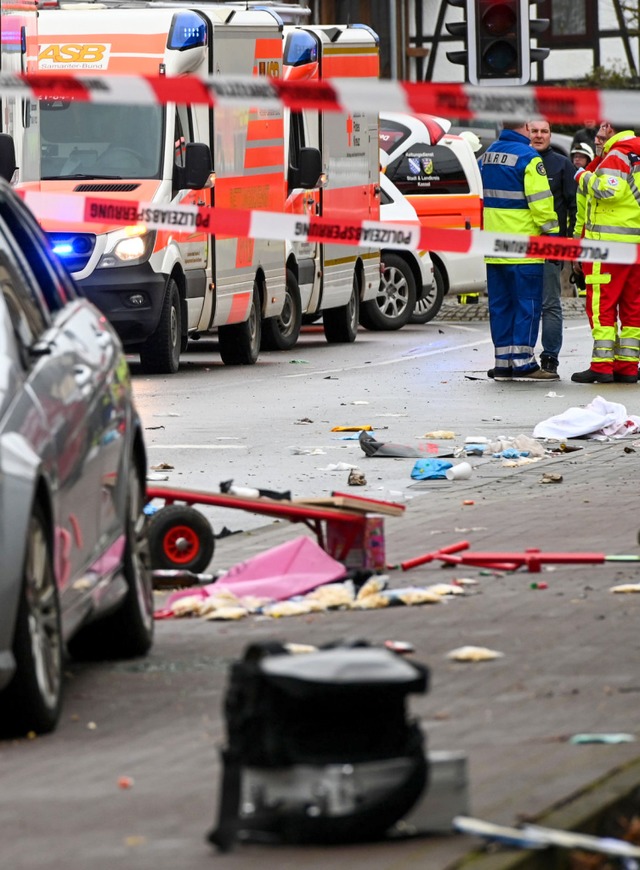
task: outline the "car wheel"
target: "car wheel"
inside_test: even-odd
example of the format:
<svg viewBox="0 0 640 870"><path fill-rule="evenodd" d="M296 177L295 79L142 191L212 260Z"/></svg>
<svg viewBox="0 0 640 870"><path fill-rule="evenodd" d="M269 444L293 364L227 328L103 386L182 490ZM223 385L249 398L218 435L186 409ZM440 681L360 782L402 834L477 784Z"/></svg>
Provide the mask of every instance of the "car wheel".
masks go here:
<svg viewBox="0 0 640 870"><path fill-rule="evenodd" d="M172 374L178 372L182 340L180 296L176 281L171 277L167 283L160 319L155 331L147 340L140 350L140 359L142 371L148 374Z"/></svg>
<svg viewBox="0 0 640 870"><path fill-rule="evenodd" d="M218 327L219 351L224 365L251 365L256 363L259 355L261 340L261 313L260 298L257 283L254 282L251 308L248 320L244 322Z"/></svg>
<svg viewBox="0 0 640 870"><path fill-rule="evenodd" d="M367 329L376 331L400 329L407 324L416 304L416 285L415 278L408 263L397 254L383 253L384 269L376 297L362 304L360 312L360 323Z"/></svg>
<svg viewBox="0 0 640 870"><path fill-rule="evenodd" d="M148 551L146 531L146 518L143 511L144 503L144 488L137 470L133 464L129 472L127 502L126 536L123 560L123 572L127 587L127 592L122 602L114 612L84 627L69 641L68 648L73 657L85 659L110 659L131 658L145 655L152 646L154 631L154 608L152 578L148 565Z"/></svg>
<svg viewBox="0 0 640 870"><path fill-rule="evenodd" d="M302 315L300 290L295 275L291 270L287 269L286 278L286 291L284 307L280 315L265 319L262 325L261 350L290 350L296 345L300 332Z"/></svg>
<svg viewBox="0 0 640 870"><path fill-rule="evenodd" d="M413 324L424 324L430 321L437 315L441 308L445 294L444 289L445 285L443 276L439 266L434 263L434 281L433 286L429 293L416 302L412 313L408 321Z"/></svg>
<svg viewBox="0 0 640 870"><path fill-rule="evenodd" d="M16 670L10 683L0 695L2 703L2 730L17 734L51 732L59 720L62 698L63 651L59 600L54 573L52 550L47 531L47 523L42 509L36 504L31 516L13 646Z"/></svg>
<svg viewBox="0 0 640 870"><path fill-rule="evenodd" d="M346 305L335 308L326 309L323 313L323 322L325 337L328 343L350 343L355 341L359 323L359 313L360 305L358 280L354 271L351 297Z"/></svg>
<svg viewBox="0 0 640 870"><path fill-rule="evenodd" d="M213 532L207 519L197 510L189 506L167 505L152 515L147 529L150 561L152 569L179 569L200 573L208 567L214 554L215 542Z"/></svg>

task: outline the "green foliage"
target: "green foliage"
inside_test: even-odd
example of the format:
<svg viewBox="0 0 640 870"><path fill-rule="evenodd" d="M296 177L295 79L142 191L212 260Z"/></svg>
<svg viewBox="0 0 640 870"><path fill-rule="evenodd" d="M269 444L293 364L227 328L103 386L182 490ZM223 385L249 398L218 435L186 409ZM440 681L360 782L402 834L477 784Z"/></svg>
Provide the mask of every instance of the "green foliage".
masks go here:
<svg viewBox="0 0 640 870"><path fill-rule="evenodd" d="M566 81L566 88L582 88L598 90L609 90L640 89L640 79L629 75L627 68L621 64L617 64L611 67L596 67L587 75L579 79ZM554 125L554 131L572 136L581 125Z"/></svg>
<svg viewBox="0 0 640 870"><path fill-rule="evenodd" d="M568 83L569 87L583 87L597 89L617 90L626 89L640 89L640 80L636 77L630 76L628 70L623 65L617 65L611 68L599 67L594 68L592 72L581 79Z"/></svg>

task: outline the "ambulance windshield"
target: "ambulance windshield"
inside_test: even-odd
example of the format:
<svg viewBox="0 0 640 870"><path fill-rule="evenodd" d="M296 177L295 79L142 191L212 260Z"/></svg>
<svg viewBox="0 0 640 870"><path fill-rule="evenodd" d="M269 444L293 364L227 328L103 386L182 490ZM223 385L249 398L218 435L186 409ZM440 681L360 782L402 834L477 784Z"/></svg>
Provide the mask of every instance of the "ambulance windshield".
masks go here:
<svg viewBox="0 0 640 870"><path fill-rule="evenodd" d="M161 165L164 123L164 107L157 105L141 106L112 104L101 104L55 98L40 100L41 150L41 176L43 180L84 178L140 179L161 177Z"/></svg>

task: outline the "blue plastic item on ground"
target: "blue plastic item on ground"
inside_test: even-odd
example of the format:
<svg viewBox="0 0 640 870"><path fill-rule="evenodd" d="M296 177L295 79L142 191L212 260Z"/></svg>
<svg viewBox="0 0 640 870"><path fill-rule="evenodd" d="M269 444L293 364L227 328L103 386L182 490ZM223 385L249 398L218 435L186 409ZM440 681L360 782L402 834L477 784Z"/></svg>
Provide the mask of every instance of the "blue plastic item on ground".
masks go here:
<svg viewBox="0 0 640 870"><path fill-rule="evenodd" d="M414 465L411 474L411 478L416 480L435 479L446 479L446 470L452 467L452 463L446 460L432 459L418 459Z"/></svg>

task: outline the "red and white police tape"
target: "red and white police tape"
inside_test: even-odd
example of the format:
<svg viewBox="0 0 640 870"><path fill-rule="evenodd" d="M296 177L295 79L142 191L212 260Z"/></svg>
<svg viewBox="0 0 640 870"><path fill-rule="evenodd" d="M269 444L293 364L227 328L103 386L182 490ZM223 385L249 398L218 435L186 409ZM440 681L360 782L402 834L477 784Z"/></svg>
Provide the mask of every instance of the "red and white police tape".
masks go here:
<svg viewBox="0 0 640 870"><path fill-rule="evenodd" d="M627 125L630 118L640 118L640 90L595 90L541 86L513 87L476 87L466 84L410 82L355 78L300 82L247 76L213 76L202 78L194 76L99 76L47 73L0 74L0 96L22 96L34 99L72 99L103 103L147 104L154 103L204 104L218 107L248 105L261 109L285 107L296 109L307 107L340 112L389 111L432 114L466 120L482 119L501 120L543 117L551 122L583 124L586 117Z"/></svg>
<svg viewBox="0 0 640 870"><path fill-rule="evenodd" d="M633 243L581 240L553 236L533 237L515 234L491 233L477 229L469 230L425 228L415 223L360 221L338 221L325 217L308 218L304 216L257 210L242 210L188 206L159 206L151 202L65 195L19 190L20 194L40 220L53 220L74 223L108 223L116 225L143 224L152 229L162 229L182 233L201 232L226 236L295 241L328 242L366 248L377 248L450 251L517 260L526 257L565 260L591 261L595 260L631 264L640 262L640 246Z"/></svg>

